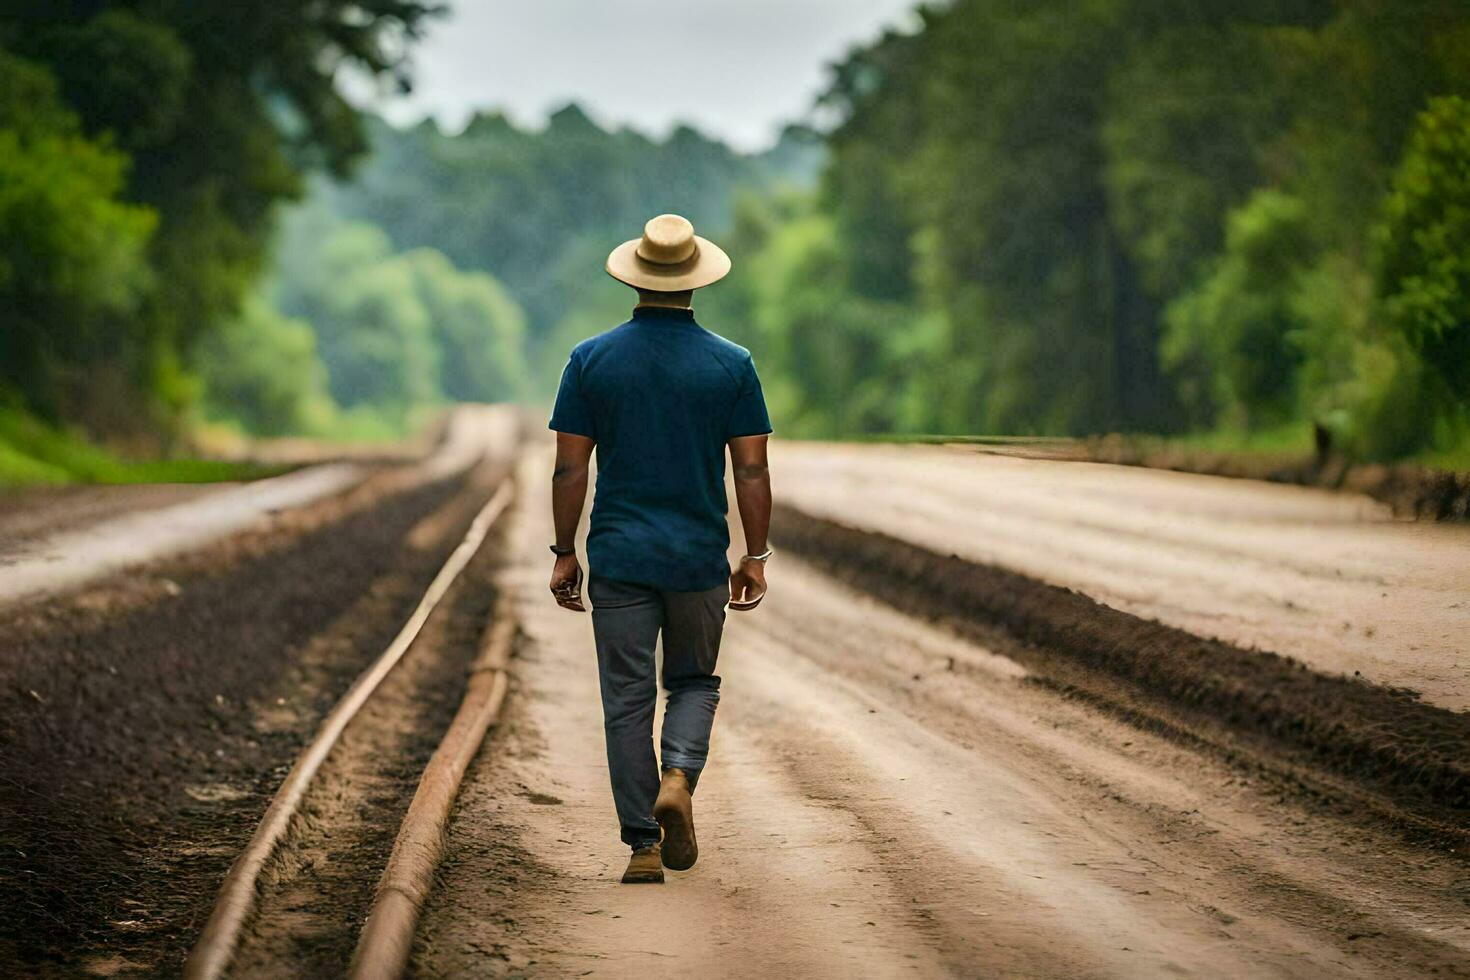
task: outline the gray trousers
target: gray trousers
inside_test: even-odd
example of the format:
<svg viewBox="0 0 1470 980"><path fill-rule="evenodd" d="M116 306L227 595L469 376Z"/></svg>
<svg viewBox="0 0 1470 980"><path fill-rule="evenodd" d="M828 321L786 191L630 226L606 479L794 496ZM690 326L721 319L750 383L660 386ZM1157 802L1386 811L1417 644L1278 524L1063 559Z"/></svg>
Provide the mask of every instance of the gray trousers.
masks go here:
<svg viewBox="0 0 1470 980"><path fill-rule="evenodd" d="M693 785L705 764L721 679L714 674L729 596L728 585L700 592L675 592L594 576L588 584L598 661L609 771L622 840L637 849L660 841L660 827L651 815L661 779L652 741L656 696L655 647L661 631L663 640L663 685L668 693L661 737L662 767L683 769Z"/></svg>

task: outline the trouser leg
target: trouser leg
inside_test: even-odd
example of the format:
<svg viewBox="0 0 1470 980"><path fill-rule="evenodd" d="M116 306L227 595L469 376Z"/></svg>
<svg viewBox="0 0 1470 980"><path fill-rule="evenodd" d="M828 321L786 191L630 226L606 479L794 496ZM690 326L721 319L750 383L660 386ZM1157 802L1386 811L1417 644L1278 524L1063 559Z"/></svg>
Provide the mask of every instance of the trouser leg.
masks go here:
<svg viewBox="0 0 1470 980"><path fill-rule="evenodd" d="M597 652L609 772L623 841L636 849L659 841L661 829L651 815L660 780L653 747L652 730L657 690L655 671L655 647L663 619L663 606L656 589L593 577L588 586Z"/></svg>
<svg viewBox="0 0 1470 980"><path fill-rule="evenodd" d="M729 592L725 584L715 589L699 592L664 592L663 663L663 684L668 693L661 737L661 763L664 768L681 768L689 775L691 789L706 763L712 726L719 698L720 677L714 674L722 635Z"/></svg>

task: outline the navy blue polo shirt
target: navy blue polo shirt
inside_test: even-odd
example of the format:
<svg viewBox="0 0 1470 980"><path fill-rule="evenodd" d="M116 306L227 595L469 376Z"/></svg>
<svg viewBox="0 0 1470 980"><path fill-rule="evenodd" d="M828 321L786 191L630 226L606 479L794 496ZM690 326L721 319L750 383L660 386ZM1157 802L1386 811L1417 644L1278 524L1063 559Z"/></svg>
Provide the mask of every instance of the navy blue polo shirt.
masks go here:
<svg viewBox="0 0 1470 980"><path fill-rule="evenodd" d="M725 476L725 445L733 437L770 433L771 427L757 374L749 351L699 326L690 310L638 307L628 322L576 345L564 370L549 428L595 439L598 471L587 551L591 574L676 591L707 591L728 578Z"/></svg>

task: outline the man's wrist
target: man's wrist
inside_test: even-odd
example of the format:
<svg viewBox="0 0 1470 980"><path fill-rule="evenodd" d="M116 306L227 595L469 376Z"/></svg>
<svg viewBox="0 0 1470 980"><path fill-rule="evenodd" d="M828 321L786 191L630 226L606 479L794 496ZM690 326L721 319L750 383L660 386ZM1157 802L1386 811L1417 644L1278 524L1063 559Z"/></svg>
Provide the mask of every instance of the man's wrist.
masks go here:
<svg viewBox="0 0 1470 980"><path fill-rule="evenodd" d="M553 544L549 546L552 553L558 557L562 557L571 556L576 554L576 550L575 546L562 546L557 544Z"/></svg>
<svg viewBox="0 0 1470 980"><path fill-rule="evenodd" d="M741 562L750 561L765 563L773 555L773 550L769 546L758 552L750 552L741 557Z"/></svg>

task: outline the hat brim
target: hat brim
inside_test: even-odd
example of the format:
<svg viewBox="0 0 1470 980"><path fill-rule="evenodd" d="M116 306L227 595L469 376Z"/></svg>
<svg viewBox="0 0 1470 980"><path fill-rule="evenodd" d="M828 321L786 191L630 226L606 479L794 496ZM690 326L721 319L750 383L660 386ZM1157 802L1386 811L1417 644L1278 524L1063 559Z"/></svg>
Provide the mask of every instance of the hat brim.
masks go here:
<svg viewBox="0 0 1470 980"><path fill-rule="evenodd" d="M605 268L610 276L628 285L653 291L674 292L695 289L712 284L727 275L731 268L731 260L719 246L699 236L694 236L696 251L689 259L677 264L662 264L650 262L638 256L637 249L641 240L633 239L620 245L609 254Z"/></svg>

